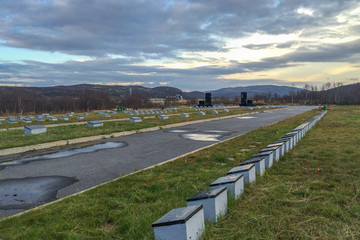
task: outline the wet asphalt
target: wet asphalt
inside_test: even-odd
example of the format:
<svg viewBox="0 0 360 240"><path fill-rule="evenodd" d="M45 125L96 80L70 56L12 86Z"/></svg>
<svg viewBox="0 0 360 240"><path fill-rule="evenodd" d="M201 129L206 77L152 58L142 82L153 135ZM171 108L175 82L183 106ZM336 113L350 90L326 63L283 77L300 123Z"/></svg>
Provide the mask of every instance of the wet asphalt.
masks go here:
<svg viewBox="0 0 360 240"><path fill-rule="evenodd" d="M187 153L242 134L260 127L274 123L310 110L316 107L306 106L297 106L270 112L263 112L243 117L237 117L196 124L170 129L138 134L96 142L91 146L81 150L75 148L78 146L69 146L46 151L46 154L42 151L19 155L16 160L11 163L0 163L0 218L18 213L30 208L76 193L114 179L126 174L154 165ZM41 157L37 156L42 153Z"/></svg>

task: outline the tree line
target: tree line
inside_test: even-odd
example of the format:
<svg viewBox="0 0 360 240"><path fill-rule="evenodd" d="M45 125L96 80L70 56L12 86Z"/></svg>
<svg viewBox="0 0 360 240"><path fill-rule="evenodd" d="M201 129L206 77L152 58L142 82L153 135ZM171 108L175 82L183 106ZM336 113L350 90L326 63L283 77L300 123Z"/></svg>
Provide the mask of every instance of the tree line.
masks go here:
<svg viewBox="0 0 360 240"><path fill-rule="evenodd" d="M270 104L290 104L313 105L335 104L340 105L356 105L360 104L360 83L353 84L349 85L345 85L341 82L333 83L327 82L319 87L314 85L306 84L303 89L296 91L291 91L287 94L282 96L277 94L267 93L254 95L253 100L258 103Z"/></svg>

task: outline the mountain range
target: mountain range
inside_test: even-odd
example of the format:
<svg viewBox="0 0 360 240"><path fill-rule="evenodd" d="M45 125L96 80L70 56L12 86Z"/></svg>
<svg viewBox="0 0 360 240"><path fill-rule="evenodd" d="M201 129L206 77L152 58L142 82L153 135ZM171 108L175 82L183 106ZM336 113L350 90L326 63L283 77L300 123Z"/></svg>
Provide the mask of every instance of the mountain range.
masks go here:
<svg viewBox="0 0 360 240"><path fill-rule="evenodd" d="M102 85L80 84L80 85L46 87L12 87L0 86L0 93L4 91L9 92L18 92L19 90L30 94L36 93L36 95L50 98L57 97L75 97L87 91L98 92L107 92L111 97L116 98L122 97L130 94L136 94L150 98L164 98L168 96L174 96L177 94L181 94L186 99L193 98L204 99L204 92L199 91L185 92L177 88L165 86L150 88L139 86L114 86ZM234 87L224 88L211 91L213 97L219 97L234 98L240 95L241 92L247 92L249 98L253 97L256 94L266 94L270 93L282 96L291 93L291 90L295 92L302 89L298 88L285 86L267 85L256 85L258 86Z"/></svg>

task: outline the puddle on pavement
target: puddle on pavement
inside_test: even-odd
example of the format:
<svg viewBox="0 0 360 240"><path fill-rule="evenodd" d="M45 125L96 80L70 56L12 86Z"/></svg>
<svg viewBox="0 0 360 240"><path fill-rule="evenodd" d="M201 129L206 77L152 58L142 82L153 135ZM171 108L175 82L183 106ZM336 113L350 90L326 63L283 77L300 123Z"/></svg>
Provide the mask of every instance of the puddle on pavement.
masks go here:
<svg viewBox="0 0 360 240"><path fill-rule="evenodd" d="M193 132L193 130L186 130L180 129L177 129L173 130L168 130L164 132L173 133L186 133Z"/></svg>
<svg viewBox="0 0 360 240"><path fill-rule="evenodd" d="M245 117L238 117L238 119L253 119L258 117L247 116L243 116Z"/></svg>
<svg viewBox="0 0 360 240"><path fill-rule="evenodd" d="M201 132L210 133L216 133L223 134L232 133L230 131L220 130L204 130Z"/></svg>
<svg viewBox="0 0 360 240"><path fill-rule="evenodd" d="M213 134L199 133L185 133L187 134L182 134L180 135L181 137L189 140L202 141L220 141L219 138L220 138L224 135L217 134Z"/></svg>
<svg viewBox="0 0 360 240"><path fill-rule="evenodd" d="M55 153L47 154L44 155L27 158L16 160L0 163L0 170L4 169L5 167L10 166L20 165L32 162L32 161L43 160L44 160L67 157L73 156L79 154L96 152L100 150L116 148L120 148L128 145L126 143L118 142L105 142L107 143L103 143L89 146L81 148L73 149L64 151L60 151Z"/></svg>
<svg viewBox="0 0 360 240"><path fill-rule="evenodd" d="M32 177L16 179L10 179L0 180L0 209L4 210L17 209L27 209L33 207L55 200L56 200L57 191L78 181L76 178L60 176L45 176L41 177Z"/></svg>

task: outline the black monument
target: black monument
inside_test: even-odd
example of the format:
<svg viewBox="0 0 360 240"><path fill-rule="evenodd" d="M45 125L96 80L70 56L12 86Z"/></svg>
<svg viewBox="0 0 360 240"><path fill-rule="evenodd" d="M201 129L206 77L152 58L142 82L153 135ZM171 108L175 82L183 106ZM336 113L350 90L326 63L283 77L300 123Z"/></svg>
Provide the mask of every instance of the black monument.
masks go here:
<svg viewBox="0 0 360 240"><path fill-rule="evenodd" d="M241 97L240 104L238 105L243 106L256 106L254 105L252 100L248 100L247 97L247 92L241 92Z"/></svg>
<svg viewBox="0 0 360 240"><path fill-rule="evenodd" d="M211 93L205 93L205 101L201 100L201 102L200 100L198 106L201 107L210 107L214 106L212 104L212 100Z"/></svg>

